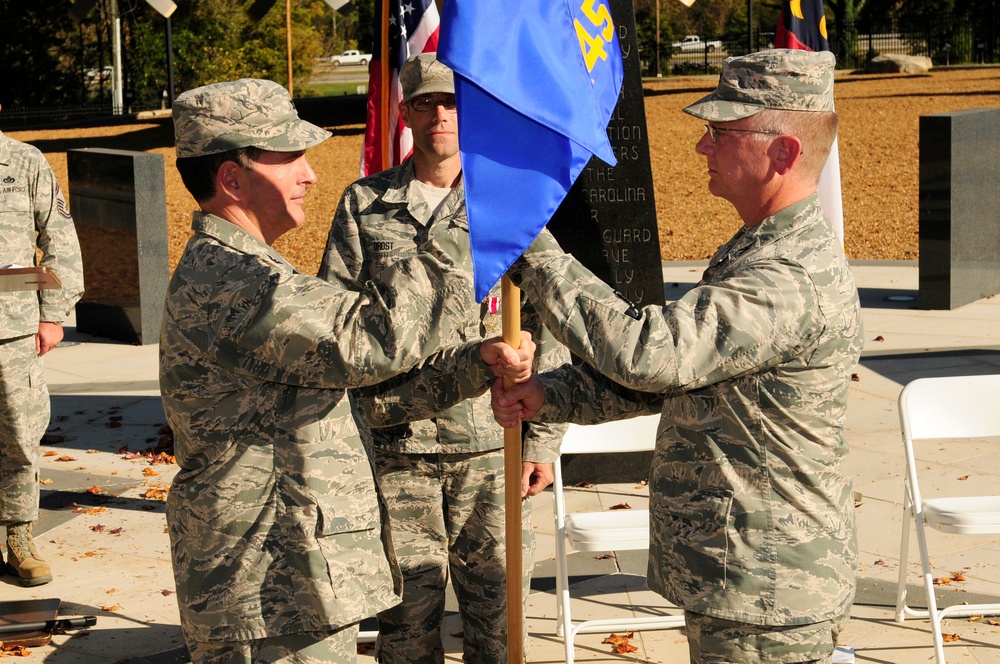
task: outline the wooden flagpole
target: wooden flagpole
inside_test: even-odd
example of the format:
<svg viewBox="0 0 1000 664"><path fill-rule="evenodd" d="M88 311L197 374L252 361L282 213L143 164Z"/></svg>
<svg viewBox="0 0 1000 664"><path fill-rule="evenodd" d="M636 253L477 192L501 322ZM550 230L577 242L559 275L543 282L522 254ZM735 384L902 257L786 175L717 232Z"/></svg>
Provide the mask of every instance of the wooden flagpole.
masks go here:
<svg viewBox="0 0 1000 664"><path fill-rule="evenodd" d="M521 426L504 428L505 510L507 634L508 652L507 663L512 664L522 664L524 660L524 637L522 601L522 564L523 548L522 544L521 491L522 446ZM503 341L514 348L520 348L520 290L505 274L501 281L501 313ZM504 378L504 387L509 388L512 384Z"/></svg>
<svg viewBox="0 0 1000 664"><path fill-rule="evenodd" d="M389 36L389 19L390 15L389 6L390 0L382 0L381 5L380 31L381 31L380 52L381 86L379 103L380 107L378 131L381 137L381 143L380 147L381 157L380 169L384 170L390 168L389 157L389 142L391 138L389 131L389 112L390 98L389 71L390 67L389 56L390 51Z"/></svg>

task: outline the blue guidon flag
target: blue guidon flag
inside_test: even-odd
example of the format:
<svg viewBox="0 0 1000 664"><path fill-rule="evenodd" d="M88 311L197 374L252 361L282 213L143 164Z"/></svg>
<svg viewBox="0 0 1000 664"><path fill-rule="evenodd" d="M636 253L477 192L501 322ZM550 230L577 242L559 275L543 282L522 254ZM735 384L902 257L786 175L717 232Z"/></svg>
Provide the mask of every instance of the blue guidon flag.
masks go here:
<svg viewBox="0 0 1000 664"><path fill-rule="evenodd" d="M444 4L438 58L454 70L458 113L459 139L473 258L476 297L479 302L545 226L593 154L613 166L616 162L606 130L621 91L623 67L616 29L606 0L522 0L512 3L477 0L449 0Z"/></svg>

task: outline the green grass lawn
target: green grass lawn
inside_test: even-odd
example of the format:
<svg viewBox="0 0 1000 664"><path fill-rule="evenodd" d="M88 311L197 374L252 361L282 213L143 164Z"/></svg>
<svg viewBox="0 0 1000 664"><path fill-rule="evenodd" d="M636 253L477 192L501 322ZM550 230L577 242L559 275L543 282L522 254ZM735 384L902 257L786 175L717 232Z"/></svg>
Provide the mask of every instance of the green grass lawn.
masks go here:
<svg viewBox="0 0 1000 664"><path fill-rule="evenodd" d="M355 82L351 83L333 83L311 84L307 86L310 93L314 93L317 96L337 96L358 94L360 87L362 95L367 93L367 83L362 83Z"/></svg>

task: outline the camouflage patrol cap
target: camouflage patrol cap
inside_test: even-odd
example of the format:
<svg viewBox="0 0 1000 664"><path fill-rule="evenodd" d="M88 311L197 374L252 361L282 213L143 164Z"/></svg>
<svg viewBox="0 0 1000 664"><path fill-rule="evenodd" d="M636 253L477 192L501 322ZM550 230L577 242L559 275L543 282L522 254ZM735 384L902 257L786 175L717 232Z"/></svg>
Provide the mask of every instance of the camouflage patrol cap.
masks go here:
<svg viewBox="0 0 1000 664"><path fill-rule="evenodd" d="M272 81L256 79L241 79L236 81L215 83L184 92L175 99L172 112L175 134L176 156L180 158L209 155L247 147L255 147L269 151L290 152L302 150L317 145L331 135L326 130L300 119L285 88Z"/></svg>
<svg viewBox="0 0 1000 664"><path fill-rule="evenodd" d="M725 59L717 88L709 95L683 109L686 113L705 120L717 122L733 121L752 116L766 109L806 111L834 111L833 82L835 59L832 53L785 49L775 49Z"/></svg>
<svg viewBox="0 0 1000 664"><path fill-rule="evenodd" d="M434 93L442 93L455 94L453 73L451 69L436 59L436 53L423 53L411 57L404 63L399 75L399 79L402 89L404 102L420 95Z"/></svg>

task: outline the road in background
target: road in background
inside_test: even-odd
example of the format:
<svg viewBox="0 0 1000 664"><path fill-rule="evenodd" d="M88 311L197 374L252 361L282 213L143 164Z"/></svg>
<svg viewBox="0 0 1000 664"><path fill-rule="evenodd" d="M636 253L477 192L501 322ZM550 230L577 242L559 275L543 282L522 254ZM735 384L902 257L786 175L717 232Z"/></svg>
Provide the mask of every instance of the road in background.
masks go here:
<svg viewBox="0 0 1000 664"><path fill-rule="evenodd" d="M316 60L312 76L309 81L310 84L349 83L368 83L368 65L351 65L333 66L328 57Z"/></svg>

